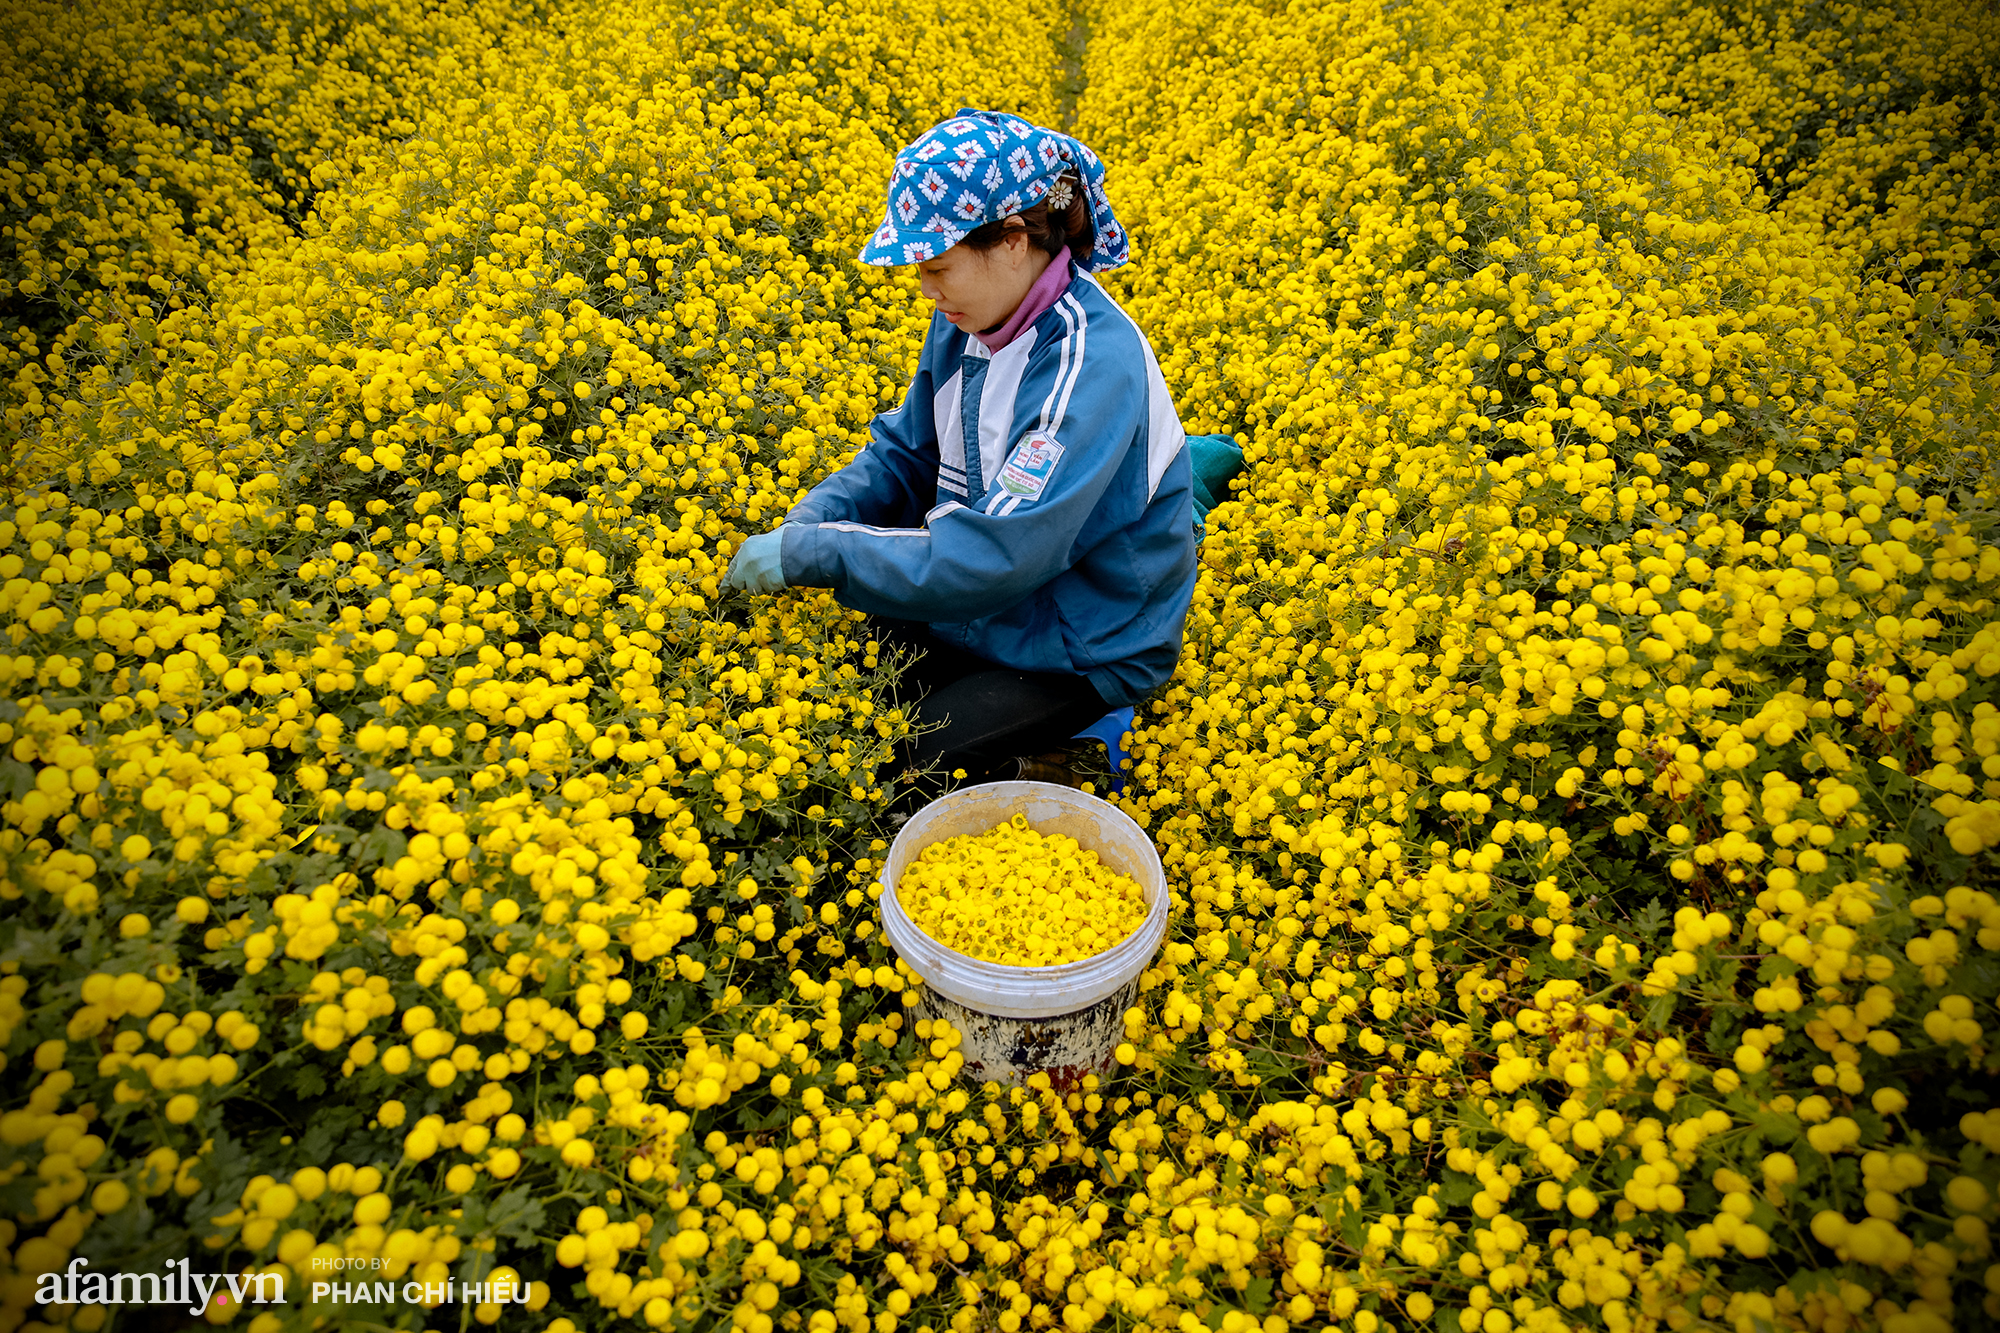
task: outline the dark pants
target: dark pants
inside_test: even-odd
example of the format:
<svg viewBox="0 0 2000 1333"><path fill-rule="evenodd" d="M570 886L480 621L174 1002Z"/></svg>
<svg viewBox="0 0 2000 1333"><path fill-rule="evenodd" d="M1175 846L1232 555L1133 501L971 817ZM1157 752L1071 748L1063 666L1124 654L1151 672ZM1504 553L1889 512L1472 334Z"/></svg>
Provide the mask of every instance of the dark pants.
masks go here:
<svg viewBox="0 0 2000 1333"><path fill-rule="evenodd" d="M904 743L889 771L893 775L912 769L913 793L928 800L949 785L966 785L1012 777L1014 758L1066 748L1075 733L1111 710L1087 677L1064 673L1035 673L1008 668L936 639L925 624L870 616L870 632L885 649L918 650L922 654L904 670L895 689L896 700L915 725L941 724ZM951 779L956 769L967 770L964 780Z"/></svg>

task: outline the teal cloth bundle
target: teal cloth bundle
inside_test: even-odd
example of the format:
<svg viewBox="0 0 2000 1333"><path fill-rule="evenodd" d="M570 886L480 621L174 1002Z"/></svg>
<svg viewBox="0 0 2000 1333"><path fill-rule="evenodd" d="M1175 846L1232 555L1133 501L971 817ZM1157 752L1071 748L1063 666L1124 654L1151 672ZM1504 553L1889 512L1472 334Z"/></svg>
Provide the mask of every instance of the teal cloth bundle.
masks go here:
<svg viewBox="0 0 2000 1333"><path fill-rule="evenodd" d="M1213 506L1229 497L1228 481L1244 469L1243 451L1229 434L1188 436L1187 443L1191 456L1193 500L1196 530L1205 532L1206 515Z"/></svg>

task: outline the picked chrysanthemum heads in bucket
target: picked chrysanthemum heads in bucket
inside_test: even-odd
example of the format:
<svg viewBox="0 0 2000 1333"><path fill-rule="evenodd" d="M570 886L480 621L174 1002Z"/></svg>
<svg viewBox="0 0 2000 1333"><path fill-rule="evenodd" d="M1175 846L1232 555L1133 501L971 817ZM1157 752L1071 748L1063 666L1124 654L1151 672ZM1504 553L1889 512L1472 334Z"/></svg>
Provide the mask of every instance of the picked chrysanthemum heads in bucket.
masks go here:
<svg viewBox="0 0 2000 1333"><path fill-rule="evenodd" d="M983 834L958 834L929 846L909 865L903 889L913 922L935 941L968 956L1008 966L1041 967L1075 962L1101 954L1131 934L1146 919L1147 901L1139 882L1106 866L1095 853L1064 834L1043 834L1032 827L1025 814L1017 813Z"/></svg>

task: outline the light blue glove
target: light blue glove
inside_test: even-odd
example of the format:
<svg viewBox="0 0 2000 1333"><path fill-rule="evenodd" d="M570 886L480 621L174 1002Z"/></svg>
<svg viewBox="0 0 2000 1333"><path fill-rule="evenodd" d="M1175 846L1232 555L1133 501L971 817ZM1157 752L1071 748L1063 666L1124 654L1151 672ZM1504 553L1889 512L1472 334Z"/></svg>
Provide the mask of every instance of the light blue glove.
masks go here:
<svg viewBox="0 0 2000 1333"><path fill-rule="evenodd" d="M785 524L777 529L746 539L733 558L723 581L724 588L737 588L751 593L768 594L778 592L786 586L782 561L782 535Z"/></svg>

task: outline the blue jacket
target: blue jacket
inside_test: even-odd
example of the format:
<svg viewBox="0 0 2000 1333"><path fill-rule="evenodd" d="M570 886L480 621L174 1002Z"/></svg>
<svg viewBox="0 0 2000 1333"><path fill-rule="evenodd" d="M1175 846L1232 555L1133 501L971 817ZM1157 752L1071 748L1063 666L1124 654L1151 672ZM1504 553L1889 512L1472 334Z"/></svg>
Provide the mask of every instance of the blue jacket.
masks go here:
<svg viewBox="0 0 2000 1333"><path fill-rule="evenodd" d="M1084 674L1111 707L1127 705L1172 676L1197 569L1189 456L1182 427L1147 337L1096 281L1067 258L1072 282L1051 308L997 354L935 314L904 404L874 419L870 446L808 493L788 516L781 556L787 584L833 588L842 604L868 613L928 623L937 637L1002 665L1026 671Z"/></svg>

